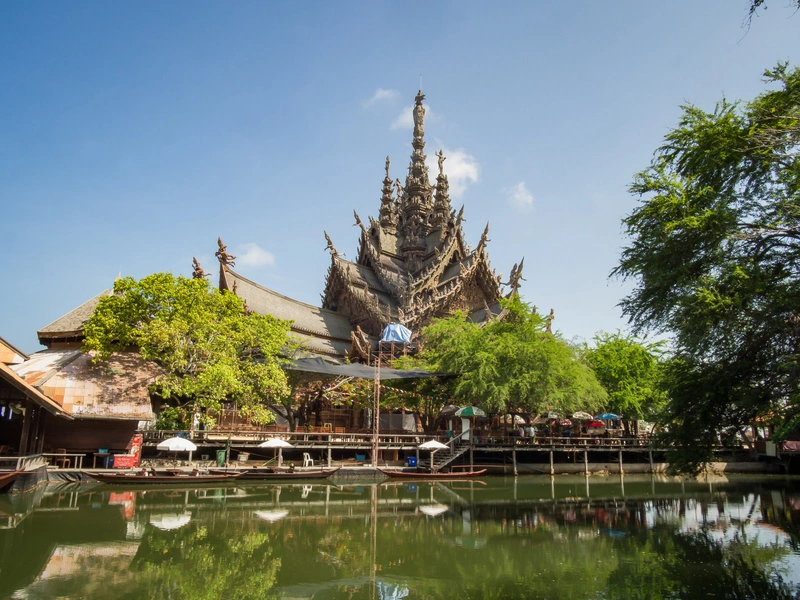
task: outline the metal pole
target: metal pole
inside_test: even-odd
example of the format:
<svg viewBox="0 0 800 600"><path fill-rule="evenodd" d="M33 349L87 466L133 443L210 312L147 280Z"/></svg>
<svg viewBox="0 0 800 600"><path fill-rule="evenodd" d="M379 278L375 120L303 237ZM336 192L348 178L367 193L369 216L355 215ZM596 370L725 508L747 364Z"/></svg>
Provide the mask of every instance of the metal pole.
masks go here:
<svg viewBox="0 0 800 600"><path fill-rule="evenodd" d="M379 438L379 413L380 391L380 377L381 355L381 343L379 340L378 345L378 354L377 358L375 382L374 392L373 415L373 429L372 452L372 460L373 468L378 468Z"/></svg>
<svg viewBox="0 0 800 600"><path fill-rule="evenodd" d="M512 452L513 472L514 476L518 475L516 456L516 448L514 447L512 448Z"/></svg>
<svg viewBox="0 0 800 600"><path fill-rule="evenodd" d="M585 474L589 475L588 462L588 450L584 450L584 458Z"/></svg>
<svg viewBox="0 0 800 600"><path fill-rule="evenodd" d="M623 474L622 455L622 451L620 448L619 453L619 470L621 476Z"/></svg>
<svg viewBox="0 0 800 600"><path fill-rule="evenodd" d="M553 452L552 447L549 452L550 466L550 476L554 475L554 465Z"/></svg>

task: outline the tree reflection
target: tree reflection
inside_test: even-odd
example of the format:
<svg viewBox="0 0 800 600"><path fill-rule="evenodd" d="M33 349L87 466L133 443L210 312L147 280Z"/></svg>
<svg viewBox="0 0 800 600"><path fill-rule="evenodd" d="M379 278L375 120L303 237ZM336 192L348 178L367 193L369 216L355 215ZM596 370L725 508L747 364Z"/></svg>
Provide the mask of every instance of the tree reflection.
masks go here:
<svg viewBox="0 0 800 600"><path fill-rule="evenodd" d="M130 567L137 575L137 580L145 583L148 598L169 598L177 600L214 600L223 598L237 600L276 598L278 594L269 591L274 587L277 572L281 564L280 559L273 556L273 549L268 533L253 531L246 531L233 537L230 533L210 531L205 525L195 529L189 528L165 533L154 529L148 530ZM142 598L142 589L123 597Z"/></svg>

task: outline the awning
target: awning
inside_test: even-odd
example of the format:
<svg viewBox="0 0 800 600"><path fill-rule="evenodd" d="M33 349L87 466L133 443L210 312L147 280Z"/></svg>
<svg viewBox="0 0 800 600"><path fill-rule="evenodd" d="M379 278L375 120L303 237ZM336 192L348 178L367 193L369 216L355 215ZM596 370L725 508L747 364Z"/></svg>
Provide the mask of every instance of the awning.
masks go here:
<svg viewBox="0 0 800 600"><path fill-rule="evenodd" d="M319 357L294 360L284 368L291 370L335 376L352 377L371 380L376 379L377 371L375 367L361 364L337 364L331 363ZM380 379L409 379L448 376L448 374L440 373L435 373L419 370L405 370L380 367Z"/></svg>

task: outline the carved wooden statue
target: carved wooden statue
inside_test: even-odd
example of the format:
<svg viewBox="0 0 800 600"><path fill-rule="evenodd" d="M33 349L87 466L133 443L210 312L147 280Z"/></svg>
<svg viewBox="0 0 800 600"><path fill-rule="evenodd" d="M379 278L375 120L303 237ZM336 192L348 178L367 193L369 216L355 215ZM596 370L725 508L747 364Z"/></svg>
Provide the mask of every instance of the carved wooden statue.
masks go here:
<svg viewBox="0 0 800 600"><path fill-rule="evenodd" d="M211 275L207 273L202 269L199 263L195 256L193 259L193 272L192 277L195 279L202 279Z"/></svg>
<svg viewBox="0 0 800 600"><path fill-rule="evenodd" d="M227 266L235 266L235 262L236 256L227 253L226 246L218 236L218 251L214 254L219 260L222 265Z"/></svg>

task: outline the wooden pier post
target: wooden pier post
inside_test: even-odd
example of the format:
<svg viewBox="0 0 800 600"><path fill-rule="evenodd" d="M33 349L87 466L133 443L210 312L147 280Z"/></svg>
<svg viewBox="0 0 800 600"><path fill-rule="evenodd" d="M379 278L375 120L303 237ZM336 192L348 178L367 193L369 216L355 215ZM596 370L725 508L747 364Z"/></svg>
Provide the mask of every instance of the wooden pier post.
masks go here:
<svg viewBox="0 0 800 600"><path fill-rule="evenodd" d="M587 475L589 474L588 463L588 450L584 450L584 460L585 474Z"/></svg>
<svg viewBox="0 0 800 600"><path fill-rule="evenodd" d="M650 474L654 473L653 455L652 450L651 448L648 452L649 454L649 460Z"/></svg>
<svg viewBox="0 0 800 600"><path fill-rule="evenodd" d="M550 466L550 476L554 475L554 463L553 452L552 447L549 452Z"/></svg>
<svg viewBox="0 0 800 600"><path fill-rule="evenodd" d="M516 454L516 447L512 447L512 457L513 471L513 475L516 476L518 475L517 465Z"/></svg>
<svg viewBox="0 0 800 600"><path fill-rule="evenodd" d="M621 476L623 473L622 451L621 449L618 451L619 461L619 472Z"/></svg>
<svg viewBox="0 0 800 600"><path fill-rule="evenodd" d="M327 466L330 468L332 465L332 450L330 444L327 449Z"/></svg>

